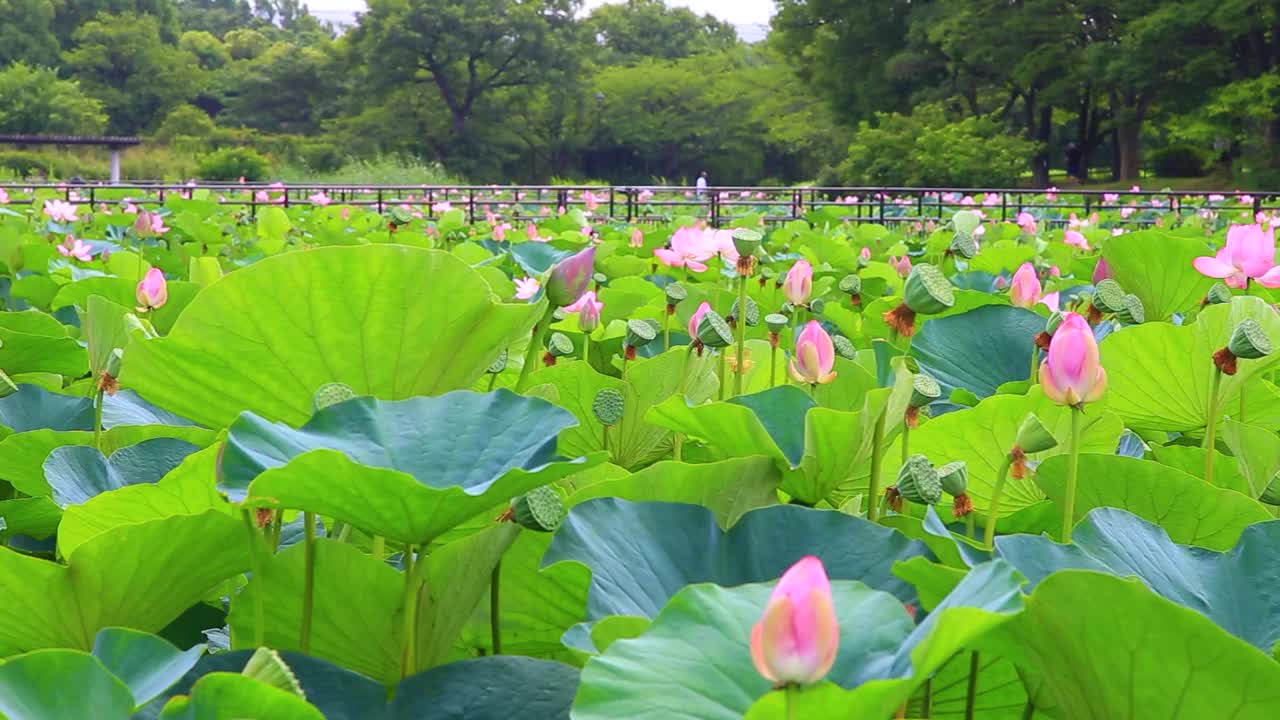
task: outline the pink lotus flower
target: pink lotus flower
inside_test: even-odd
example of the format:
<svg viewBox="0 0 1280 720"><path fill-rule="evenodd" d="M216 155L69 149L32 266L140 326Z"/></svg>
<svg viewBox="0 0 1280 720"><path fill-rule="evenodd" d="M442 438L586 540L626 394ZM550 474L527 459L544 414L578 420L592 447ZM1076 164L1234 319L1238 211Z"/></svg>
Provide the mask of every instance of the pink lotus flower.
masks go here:
<svg viewBox="0 0 1280 720"><path fill-rule="evenodd" d="M1132 186L1131 185L1130 192L1136 193L1141 191L1141 190L1140 186L1136 185Z"/></svg>
<svg viewBox="0 0 1280 720"><path fill-rule="evenodd" d="M1009 286L1009 280L1002 275L995 277L993 285L996 290L1003 290Z"/></svg>
<svg viewBox="0 0 1280 720"><path fill-rule="evenodd" d="M526 237L530 240L537 240L539 236L538 230L535 224L529 223L526 227Z"/></svg>
<svg viewBox="0 0 1280 720"><path fill-rule="evenodd" d="M1118 193L1112 193L1103 193L1103 202L1107 204L1113 204L1119 201L1119 197L1120 197Z"/></svg>
<svg viewBox="0 0 1280 720"><path fill-rule="evenodd" d="M554 306L565 307L577 301L588 288L594 272L595 246L591 245L553 266L545 290L548 299Z"/></svg>
<svg viewBox="0 0 1280 720"><path fill-rule="evenodd" d="M1120 210L1120 215L1122 219L1126 219L1132 216L1137 210L1137 208L1133 206L1126 206Z"/></svg>
<svg viewBox="0 0 1280 720"><path fill-rule="evenodd" d="M1059 404L1073 406L1098 400L1106 388L1106 372L1099 361L1099 352L1092 330L1084 318L1080 314L1068 312L1052 337L1046 358L1040 367L1039 380L1045 395Z"/></svg>
<svg viewBox="0 0 1280 720"><path fill-rule="evenodd" d="M0 188L0 205L8 204L10 202L10 198L7 192L2 188Z"/></svg>
<svg viewBox="0 0 1280 720"><path fill-rule="evenodd" d="M805 260L797 260L786 274L783 286L784 295L791 304L801 306L807 303L812 292L812 268L809 262Z"/></svg>
<svg viewBox="0 0 1280 720"><path fill-rule="evenodd" d="M1055 186L1051 186L1046 189L1045 195L1045 199L1049 202L1055 202L1058 196L1057 194L1060 189Z"/></svg>
<svg viewBox="0 0 1280 720"><path fill-rule="evenodd" d="M1061 278L1061 271L1057 264L1049 267L1049 276L1054 277Z"/></svg>
<svg viewBox="0 0 1280 720"><path fill-rule="evenodd" d="M497 242L505 242L506 238L506 232L512 229L512 226L508 223L498 223L493 226L492 235L493 240Z"/></svg>
<svg viewBox="0 0 1280 720"><path fill-rule="evenodd" d="M1246 194L1238 196L1239 203L1245 205L1252 205L1254 202L1254 197L1251 195Z"/></svg>
<svg viewBox="0 0 1280 720"><path fill-rule="evenodd" d="M453 210L453 206L449 201L445 200L446 201L436 202L431 206L431 210L435 213L445 213Z"/></svg>
<svg viewBox="0 0 1280 720"><path fill-rule="evenodd" d="M1033 306L1039 301L1042 291L1042 287L1034 267L1029 261L1022 264L1014 274L1010 286L1010 299L1013 304L1020 307L1029 308Z"/></svg>
<svg viewBox="0 0 1280 720"><path fill-rule="evenodd" d="M757 191L755 195L755 199L761 200L766 199L766 195L767 194L762 191Z"/></svg>
<svg viewBox="0 0 1280 720"><path fill-rule="evenodd" d="M602 302L597 301L595 291L587 291L574 303L564 308L565 312L574 312L579 313L578 324L581 331L587 333L594 331L600 322L600 314L604 306Z"/></svg>
<svg viewBox="0 0 1280 720"><path fill-rule="evenodd" d="M1095 285L1103 279L1109 279L1113 277L1108 264L1104 258L1099 258L1093 271L1091 281Z"/></svg>
<svg viewBox="0 0 1280 720"><path fill-rule="evenodd" d="M673 234L670 242L671 248L657 248L653 252L663 264L669 267L685 267L694 272L703 272L707 270L705 262L717 253L718 249L712 244L707 242L707 238L701 230L691 227L681 227Z"/></svg>
<svg viewBox="0 0 1280 720"><path fill-rule="evenodd" d="M905 254L898 259L891 255L888 259L888 263L894 268L901 278L905 278L911 273L912 265L909 257Z"/></svg>
<svg viewBox="0 0 1280 720"><path fill-rule="evenodd" d="M830 584L821 561L809 555L793 565L780 579L759 622L752 628L750 645L753 664L762 677L779 686L791 684L810 685L820 681L832 670L841 637L833 603Z"/></svg>
<svg viewBox="0 0 1280 720"><path fill-rule="evenodd" d="M75 205L61 200L47 200L43 207L43 214L54 222L61 223L69 223L77 221L77 209Z"/></svg>
<svg viewBox="0 0 1280 720"><path fill-rule="evenodd" d="M268 194L265 190L258 190L255 194L255 201L261 203L269 202L270 198Z"/></svg>
<svg viewBox="0 0 1280 720"><path fill-rule="evenodd" d="M88 262L92 260L92 247L80 240L68 235L63 243L57 246L57 250L61 255L79 260L83 262Z"/></svg>
<svg viewBox="0 0 1280 720"><path fill-rule="evenodd" d="M871 259L872 255L871 249L868 247L863 247L859 253L859 258L864 261L868 261Z"/></svg>
<svg viewBox="0 0 1280 720"><path fill-rule="evenodd" d="M1214 257L1197 257L1192 264L1201 274L1215 278L1223 278L1229 287L1244 289L1251 279L1268 288L1280 287L1280 267L1275 267L1275 249L1274 230L1265 230L1259 225L1232 225L1228 230L1226 244Z"/></svg>
<svg viewBox="0 0 1280 720"><path fill-rule="evenodd" d="M633 248L641 248L644 244L644 233L637 227L632 230L629 240L629 246Z"/></svg>
<svg viewBox="0 0 1280 720"><path fill-rule="evenodd" d="M687 327L690 338L696 338L698 325L702 319L711 309L710 304L704 301L698 307L690 318Z"/></svg>
<svg viewBox="0 0 1280 720"><path fill-rule="evenodd" d="M1226 199L1225 195L1219 194L1210 194L1207 198L1208 201L1214 203L1221 202Z"/></svg>
<svg viewBox="0 0 1280 720"><path fill-rule="evenodd" d="M1016 219L1016 223L1024 233L1031 235L1036 234L1037 228L1037 222L1034 216L1028 212L1020 212Z"/></svg>
<svg viewBox="0 0 1280 720"><path fill-rule="evenodd" d="M1075 230L1066 230L1064 237L1064 242L1068 245L1077 247L1083 250L1091 250L1088 242L1084 235Z"/></svg>
<svg viewBox="0 0 1280 720"><path fill-rule="evenodd" d="M642 203L647 203L654 197L654 193L650 190L646 189L639 192L637 197L638 201Z"/></svg>
<svg viewBox="0 0 1280 720"><path fill-rule="evenodd" d="M837 376L833 370L835 358L833 340L817 321L810 320L796 340L795 353L789 365L790 373L797 381L810 384L825 384L830 382Z"/></svg>
<svg viewBox="0 0 1280 720"><path fill-rule="evenodd" d="M1001 195L994 193L989 193L984 196L982 205L989 207L1000 205L1001 201Z"/></svg>
<svg viewBox="0 0 1280 720"><path fill-rule="evenodd" d="M167 303L167 282L161 270L157 268L150 268L136 287L136 299L138 303L137 311L142 312L159 309Z"/></svg>
<svg viewBox="0 0 1280 720"><path fill-rule="evenodd" d="M326 206L332 203L332 199L322 191L321 191L309 196L308 201L317 206Z"/></svg>
<svg viewBox="0 0 1280 720"><path fill-rule="evenodd" d="M525 277L514 280L516 291L515 298L521 300L529 300L536 296L540 288L540 282L535 278L529 277Z"/></svg>
<svg viewBox="0 0 1280 720"><path fill-rule="evenodd" d="M598 197L592 192L588 190L589 191L584 192L583 200L586 210L593 211L598 208L600 201Z"/></svg>
<svg viewBox="0 0 1280 720"><path fill-rule="evenodd" d="M966 195L961 199L960 204L964 206L971 206L975 204L975 201L973 197Z"/></svg>
<svg viewBox="0 0 1280 720"><path fill-rule="evenodd" d="M1117 228L1112 228L1111 233L1113 237L1122 235L1126 232L1123 228L1115 227Z"/></svg>

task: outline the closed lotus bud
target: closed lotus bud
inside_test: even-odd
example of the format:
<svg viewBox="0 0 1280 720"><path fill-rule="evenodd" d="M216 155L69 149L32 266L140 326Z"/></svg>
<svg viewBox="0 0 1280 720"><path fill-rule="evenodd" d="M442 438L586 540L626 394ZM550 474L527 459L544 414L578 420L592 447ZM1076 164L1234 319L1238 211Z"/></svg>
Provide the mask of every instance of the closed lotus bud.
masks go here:
<svg viewBox="0 0 1280 720"><path fill-rule="evenodd" d="M1096 401L1104 393L1107 383L1107 374L1100 362L1098 346L1092 330L1083 317L1075 313L1064 313L1064 320L1053 336L1046 356L1039 370L1039 383L1046 396L1059 404L1075 407L1083 403Z"/></svg>
<svg viewBox="0 0 1280 720"><path fill-rule="evenodd" d="M1119 283L1111 279L1103 279L1095 287L1092 299L1092 305L1104 314L1114 314L1120 312L1124 307L1125 294Z"/></svg>
<svg viewBox="0 0 1280 720"><path fill-rule="evenodd" d="M1121 310L1116 313L1116 318L1121 322L1125 324L1142 324L1145 320L1145 308L1140 298L1133 294L1126 294L1124 300Z"/></svg>
<svg viewBox="0 0 1280 720"><path fill-rule="evenodd" d="M769 313L764 319L769 331L775 333L779 333L787 327L789 322L787 316L779 313Z"/></svg>
<svg viewBox="0 0 1280 720"><path fill-rule="evenodd" d="M976 211L972 210L962 210L957 212L953 215L952 222L956 232L968 235L972 235L980 225L982 220L982 215Z"/></svg>
<svg viewBox="0 0 1280 720"><path fill-rule="evenodd" d="M793 305L803 305L807 303L812 291L812 268L809 262L805 260L798 260L791 268L783 279L783 288L786 299Z"/></svg>
<svg viewBox="0 0 1280 720"><path fill-rule="evenodd" d="M758 325L760 320L759 308L754 299L747 297L745 318L747 325L753 327ZM736 298L731 307L727 320L732 323L736 324L739 310Z"/></svg>
<svg viewBox="0 0 1280 720"><path fill-rule="evenodd" d="M334 382L323 385L313 393L313 406L315 411L319 411L342 402L352 399L357 396L354 390L346 384Z"/></svg>
<svg viewBox="0 0 1280 720"><path fill-rule="evenodd" d="M551 486L541 486L513 500L511 504L511 518L523 528L538 532L553 532L559 528L567 514L563 500L558 492Z"/></svg>
<svg viewBox="0 0 1280 720"><path fill-rule="evenodd" d="M737 228L732 231L732 242L740 257L752 256L762 243L763 235L758 231L747 228Z"/></svg>
<svg viewBox="0 0 1280 720"><path fill-rule="evenodd" d="M645 320L633 320L628 321L626 325L626 333L624 341L624 346L628 348L638 348L646 345L655 339L656 335L655 329L650 323Z"/></svg>
<svg viewBox="0 0 1280 720"><path fill-rule="evenodd" d="M832 337L833 346L836 354L841 357L850 360L856 359L856 349L853 344L847 337L841 335L837 335Z"/></svg>
<svg viewBox="0 0 1280 720"><path fill-rule="evenodd" d="M141 281L137 285L135 293L139 312L159 309L165 305L168 299L167 282L162 271L157 268L151 268L146 273Z"/></svg>
<svg viewBox="0 0 1280 720"><path fill-rule="evenodd" d="M137 214L133 227L134 232L140 237L150 237L154 234L154 227L153 214L149 211L144 209L140 209Z"/></svg>
<svg viewBox="0 0 1280 720"><path fill-rule="evenodd" d="M621 391L613 388L605 388L597 392L592 404L592 410L597 420L603 425L607 427L615 425L620 422L624 414L625 406L624 396Z"/></svg>
<svg viewBox="0 0 1280 720"><path fill-rule="evenodd" d="M706 301L702 302L691 316L688 322L687 329L691 339L696 339L698 335L698 328L703 317L709 312L711 312L711 306Z"/></svg>
<svg viewBox="0 0 1280 720"><path fill-rule="evenodd" d="M789 365L789 371L794 380L812 385L830 383L838 374L834 371L835 351L833 342L830 336L817 321L810 320L797 337L795 351Z"/></svg>
<svg viewBox="0 0 1280 720"><path fill-rule="evenodd" d="M949 247L949 251L956 256L966 259L971 259L977 255L979 248L978 244L973 236L966 234L957 234L952 240Z"/></svg>
<svg viewBox="0 0 1280 720"><path fill-rule="evenodd" d="M723 348L733 344L733 334L725 319L713 310L708 309L699 322L696 333L698 340L707 348Z"/></svg>
<svg viewBox="0 0 1280 720"><path fill-rule="evenodd" d="M1057 446L1058 442L1056 438L1043 424L1034 413L1029 413L1019 426L1015 440L1015 446L1025 453L1036 453L1051 449Z"/></svg>
<svg viewBox="0 0 1280 720"><path fill-rule="evenodd" d="M1222 304L1231 302L1232 298L1232 294L1229 288L1224 284L1219 282L1211 286L1206 296L1202 302L1203 305L1214 304Z"/></svg>
<svg viewBox="0 0 1280 720"><path fill-rule="evenodd" d="M899 471L896 484L897 491L902 499L919 504L932 505L941 500L943 490L938 472L925 455L917 454L910 457Z"/></svg>
<svg viewBox="0 0 1280 720"><path fill-rule="evenodd" d="M593 274L595 254L595 246L591 245L556 264L552 269L545 285L545 294L551 304L556 307L562 307L572 304L586 291Z"/></svg>
<svg viewBox="0 0 1280 720"><path fill-rule="evenodd" d="M486 370L487 373L492 374L500 374L505 370L508 360L508 352L504 349L495 359Z"/></svg>
<svg viewBox="0 0 1280 720"><path fill-rule="evenodd" d="M761 619L752 629L750 636L750 653L757 673L776 686L816 684L825 677L834 664L840 640L840 632L832 598L830 584L821 561L817 557L808 556L803 558L784 573L774 589Z"/></svg>

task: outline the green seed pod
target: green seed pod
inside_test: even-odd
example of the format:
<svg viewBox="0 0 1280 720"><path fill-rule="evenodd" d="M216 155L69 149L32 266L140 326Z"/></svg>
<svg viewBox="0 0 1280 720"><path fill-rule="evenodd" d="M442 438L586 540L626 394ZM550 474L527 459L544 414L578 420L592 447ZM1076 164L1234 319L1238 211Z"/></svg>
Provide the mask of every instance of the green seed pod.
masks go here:
<svg viewBox="0 0 1280 720"><path fill-rule="evenodd" d="M740 256L746 257L754 254L761 244L763 240L763 235L758 231L748 228L738 228L732 231L732 241L736 249Z"/></svg>
<svg viewBox="0 0 1280 720"><path fill-rule="evenodd" d="M783 302L780 308L779 312L785 316L789 318L794 315L795 311L795 306L788 302Z"/></svg>
<svg viewBox="0 0 1280 720"><path fill-rule="evenodd" d="M668 305L677 305L688 297L687 289L682 285L678 283L671 283L665 287L665 293Z"/></svg>
<svg viewBox="0 0 1280 720"><path fill-rule="evenodd" d="M643 347L656 338L655 327L645 320L628 320L626 327L626 335L624 341L625 346L633 348Z"/></svg>
<svg viewBox="0 0 1280 720"><path fill-rule="evenodd" d="M593 282L599 285L607 284L608 279L606 275L602 273L597 272L592 275Z"/></svg>
<svg viewBox="0 0 1280 720"><path fill-rule="evenodd" d="M904 303L917 314L929 315L939 313L954 305L954 289L943 273L934 266L927 264L917 264L912 269L906 281L904 292Z"/></svg>
<svg viewBox="0 0 1280 720"><path fill-rule="evenodd" d="M840 280L838 286L839 290L845 294L854 295L860 294L862 285L862 280L858 275L850 274Z"/></svg>
<svg viewBox="0 0 1280 720"><path fill-rule="evenodd" d="M951 241L949 248L954 255L966 259L971 259L977 255L979 248L978 243L972 235L961 233L957 233Z"/></svg>
<svg viewBox="0 0 1280 720"><path fill-rule="evenodd" d="M918 408L923 407L939 399L942 394L942 389L937 380L927 374L919 373L913 377L912 386L912 393L909 403L912 407Z"/></svg>
<svg viewBox="0 0 1280 720"><path fill-rule="evenodd" d="M759 306L754 299L747 297L746 324L751 327L758 326L760 319ZM733 319L735 323L738 315L738 301L735 299L730 309L729 318Z"/></svg>
<svg viewBox="0 0 1280 720"><path fill-rule="evenodd" d="M1096 284L1092 299L1093 305L1100 311L1107 314L1114 314L1120 312L1124 307L1125 294L1119 283L1111 279L1103 279Z"/></svg>
<svg viewBox="0 0 1280 720"><path fill-rule="evenodd" d="M1238 323L1234 329L1227 347L1232 354L1241 359L1257 359L1269 355L1272 350L1271 342L1259 324L1251 318L1246 318Z"/></svg>
<svg viewBox="0 0 1280 720"><path fill-rule="evenodd" d="M851 341L846 337L842 335L834 335L832 339L834 349L837 355L848 360L854 360L856 357L856 349Z"/></svg>
<svg viewBox="0 0 1280 720"><path fill-rule="evenodd" d="M408 211L399 207L395 207L390 210L388 214L388 218L390 222L396 225L406 225L413 221L413 215Z"/></svg>
<svg viewBox="0 0 1280 720"><path fill-rule="evenodd" d="M707 348L723 348L733 344L733 334L724 318L711 309L702 318L697 327L698 338Z"/></svg>
<svg viewBox="0 0 1280 720"><path fill-rule="evenodd" d="M1231 302L1232 298L1232 294L1230 290L1224 283L1219 282L1210 287L1205 299L1205 304L1222 304Z"/></svg>
<svg viewBox="0 0 1280 720"><path fill-rule="evenodd" d="M548 352L554 357L566 357L572 355L574 351L574 346L569 337L559 332L554 332L551 336L548 342Z"/></svg>
<svg viewBox="0 0 1280 720"><path fill-rule="evenodd" d="M317 411L356 397L355 391L347 385L342 383L328 383L317 389L313 395L313 407Z"/></svg>
<svg viewBox="0 0 1280 720"><path fill-rule="evenodd" d="M925 455L917 454L910 457L899 471L896 484L897 489L903 498L913 503L933 505L942 499L942 487L939 474Z"/></svg>
<svg viewBox="0 0 1280 720"><path fill-rule="evenodd" d="M1125 324L1142 324L1145 320L1145 308L1140 298L1133 294L1126 294L1123 303L1122 309L1116 313L1116 318Z"/></svg>
<svg viewBox="0 0 1280 720"><path fill-rule="evenodd" d="M539 532L553 532L559 528L565 518L566 512L563 500L558 492L552 486L541 486L512 501L512 515L515 522L524 528Z"/></svg>
<svg viewBox="0 0 1280 720"><path fill-rule="evenodd" d="M306 696L297 677L276 650L264 647L259 647L250 658L241 673L258 681L301 698Z"/></svg>
<svg viewBox="0 0 1280 720"><path fill-rule="evenodd" d="M810 301L809 306L811 312L818 315L822 314L825 307L825 301L819 298L817 298Z"/></svg>
<svg viewBox="0 0 1280 720"><path fill-rule="evenodd" d="M980 225L982 220L982 215L978 212L974 210L961 210L954 213L952 223L957 233L961 233L972 236L972 235Z"/></svg>
<svg viewBox="0 0 1280 720"><path fill-rule="evenodd" d="M779 333L787 327L789 322L787 316L777 313L772 313L765 316L764 321L770 332Z"/></svg>
<svg viewBox="0 0 1280 720"><path fill-rule="evenodd" d="M619 390L612 388L604 388L597 393L592 404L592 410L597 420L604 426L614 426L623 418L625 407L624 395Z"/></svg>
<svg viewBox="0 0 1280 720"><path fill-rule="evenodd" d="M1050 314L1046 322L1045 332L1051 335L1054 333L1064 320L1064 316L1061 312L1055 311Z"/></svg>
<svg viewBox="0 0 1280 720"><path fill-rule="evenodd" d="M1019 427L1014 444L1025 453L1029 454L1044 451L1057 446L1058 442L1055 436L1045 427L1034 413L1029 413Z"/></svg>
<svg viewBox="0 0 1280 720"><path fill-rule="evenodd" d="M943 490L953 498L967 492L967 464L963 461L953 461L937 469Z"/></svg>
<svg viewBox="0 0 1280 720"><path fill-rule="evenodd" d="M508 360L508 352L504 349L495 359L486 370L487 373L494 374L500 374L505 370Z"/></svg>
<svg viewBox="0 0 1280 720"><path fill-rule="evenodd" d="M568 315L563 307L557 307L553 312L552 316L554 321L558 322L565 319Z"/></svg>

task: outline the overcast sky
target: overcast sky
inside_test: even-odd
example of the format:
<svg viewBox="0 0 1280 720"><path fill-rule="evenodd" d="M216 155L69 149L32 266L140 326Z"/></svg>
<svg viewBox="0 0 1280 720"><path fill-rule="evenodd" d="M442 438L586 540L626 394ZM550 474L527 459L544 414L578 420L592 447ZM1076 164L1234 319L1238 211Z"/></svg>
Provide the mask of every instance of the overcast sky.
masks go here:
<svg viewBox="0 0 1280 720"><path fill-rule="evenodd" d="M736 25L767 24L774 8L774 0L667 0L668 4L689 7L699 14L709 13ZM313 14L324 19L337 19L336 15L347 15L364 10L364 0L305 0ZM604 4L605 0L585 0L585 4L589 8Z"/></svg>

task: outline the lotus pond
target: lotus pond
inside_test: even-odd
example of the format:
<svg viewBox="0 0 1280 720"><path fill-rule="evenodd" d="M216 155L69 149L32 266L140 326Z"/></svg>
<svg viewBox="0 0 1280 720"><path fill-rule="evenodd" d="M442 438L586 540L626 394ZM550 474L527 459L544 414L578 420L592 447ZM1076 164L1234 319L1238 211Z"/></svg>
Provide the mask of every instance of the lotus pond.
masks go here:
<svg viewBox="0 0 1280 720"><path fill-rule="evenodd" d="M981 200L934 223L849 223L837 203L785 224L762 223L769 208L740 207L723 230L656 213L637 226L602 218L591 202L543 215L496 191L481 223L448 206L351 207L326 196L290 206L230 207L206 190L67 205L64 193L3 196L0 221L0 715L11 720L238 718L273 720L808 718L1274 719L1280 711L1280 405L1273 219L1206 200L1198 213L1172 213L1156 199L1109 200L1085 218L1055 208L1055 196L1004 223L984 215Z"/></svg>

